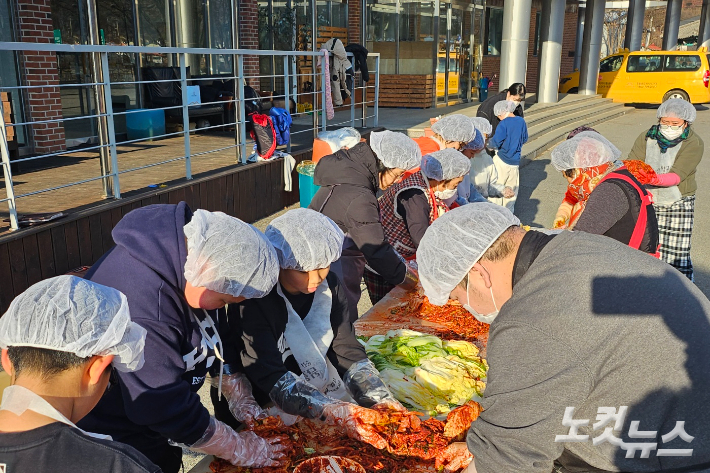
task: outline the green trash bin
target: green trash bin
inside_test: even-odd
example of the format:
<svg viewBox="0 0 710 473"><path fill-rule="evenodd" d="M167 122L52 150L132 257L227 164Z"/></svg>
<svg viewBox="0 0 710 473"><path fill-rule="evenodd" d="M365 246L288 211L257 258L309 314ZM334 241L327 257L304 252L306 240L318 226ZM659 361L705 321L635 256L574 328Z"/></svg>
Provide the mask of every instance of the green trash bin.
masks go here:
<svg viewBox="0 0 710 473"><path fill-rule="evenodd" d="M303 208L307 208L316 193L320 187L315 185L313 176L316 165L313 161L307 160L298 164L296 168L299 175L299 186L300 206Z"/></svg>

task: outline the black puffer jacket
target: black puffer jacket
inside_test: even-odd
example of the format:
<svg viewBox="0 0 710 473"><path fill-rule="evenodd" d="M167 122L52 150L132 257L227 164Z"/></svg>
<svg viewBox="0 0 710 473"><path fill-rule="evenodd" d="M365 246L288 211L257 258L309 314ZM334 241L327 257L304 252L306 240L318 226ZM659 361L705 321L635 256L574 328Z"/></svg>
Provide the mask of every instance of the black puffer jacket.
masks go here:
<svg viewBox="0 0 710 473"><path fill-rule="evenodd" d="M508 89L501 92L488 98L478 107L476 116L486 118L492 126L492 131L490 136L494 136L496 128L500 121L495 115L493 111L494 107L497 102L507 100ZM514 112L514 115L524 117L523 105L519 105Z"/></svg>
<svg viewBox="0 0 710 473"><path fill-rule="evenodd" d="M406 273L406 266L386 240L380 219L378 202L376 196L377 188L377 159L367 143L360 143L348 150L341 150L320 160L315 170L314 183L321 186L308 207L320 212L332 219L343 231L349 235L366 258L368 265L391 284L398 285L404 281Z"/></svg>

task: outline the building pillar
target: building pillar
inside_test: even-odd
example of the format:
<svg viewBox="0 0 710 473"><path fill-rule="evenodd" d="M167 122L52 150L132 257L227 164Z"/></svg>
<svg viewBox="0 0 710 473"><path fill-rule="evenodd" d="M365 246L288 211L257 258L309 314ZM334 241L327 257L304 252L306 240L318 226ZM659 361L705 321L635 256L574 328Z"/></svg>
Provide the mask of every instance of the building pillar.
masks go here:
<svg viewBox="0 0 710 473"><path fill-rule="evenodd" d="M580 72L580 81L578 91L579 95L595 95L597 91L600 57L602 44L603 28L605 9L605 0L588 0L585 18L585 26L583 38Z"/></svg>
<svg viewBox="0 0 710 473"><path fill-rule="evenodd" d="M512 84L517 82L525 84L526 75L532 0L505 0L504 7L499 90L507 89Z"/></svg>
<svg viewBox="0 0 710 473"><path fill-rule="evenodd" d="M63 119L60 92L59 86L58 64L55 52L26 51L19 53L24 86L44 85L49 87L33 87L25 90L25 121L29 122ZM50 0L16 0L17 27L17 41L30 43L50 43L54 41L51 13ZM62 121L29 125L35 154L42 155L66 150L65 133Z"/></svg>
<svg viewBox="0 0 710 473"><path fill-rule="evenodd" d="M558 93L565 12L565 0L543 0L543 6L541 14L540 37L541 46L537 101L539 103L556 103L558 99Z"/></svg>
<svg viewBox="0 0 710 473"><path fill-rule="evenodd" d="M710 48L710 0L703 0L702 7L700 24L697 45L699 47L703 47Z"/></svg>
<svg viewBox="0 0 710 473"><path fill-rule="evenodd" d="M241 0L238 2L239 16L239 23L238 27L239 39L239 47L242 49L248 49L259 50L259 25L258 4L258 0ZM247 78L247 84L257 90L260 90L260 79L257 77L260 72L258 56L244 56L244 73Z"/></svg>
<svg viewBox="0 0 710 473"><path fill-rule="evenodd" d="M361 0L348 0L347 6L348 26L348 43L356 43L364 45L365 41L361 39L361 16L363 13L361 10L362 4Z"/></svg>
<svg viewBox="0 0 710 473"><path fill-rule="evenodd" d="M662 50L676 50L678 43L678 37L680 22L682 4L682 0L667 0L667 6L664 27L662 46Z"/></svg>
<svg viewBox="0 0 710 473"><path fill-rule="evenodd" d="M577 26L575 44L575 52L574 59L573 70L579 70L580 66L583 40L583 36L585 23L586 3L584 7L581 3L578 4L577 17Z"/></svg>
<svg viewBox="0 0 710 473"><path fill-rule="evenodd" d="M626 28L625 34L624 47L632 51L639 51L641 48L645 11L645 0L629 0L629 5Z"/></svg>

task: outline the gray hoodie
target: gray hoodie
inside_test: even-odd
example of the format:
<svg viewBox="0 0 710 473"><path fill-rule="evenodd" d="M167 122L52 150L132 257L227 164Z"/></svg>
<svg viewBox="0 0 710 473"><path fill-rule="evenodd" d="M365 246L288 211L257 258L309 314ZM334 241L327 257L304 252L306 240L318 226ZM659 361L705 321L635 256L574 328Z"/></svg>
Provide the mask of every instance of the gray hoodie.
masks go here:
<svg viewBox="0 0 710 473"><path fill-rule="evenodd" d="M564 232L550 240L514 287L511 299L503 305L491 326L488 348L489 375L481 417L473 423L466 439L479 473L551 473L555 459L569 467L574 458L595 468L571 468L567 471L610 471L641 472L670 471L710 471L710 302L688 279L669 265L607 237L576 232ZM610 433L628 443L657 443L657 449L693 449L692 456L657 456L658 450L651 450L649 458L625 458L627 451L609 442L594 446L591 440L603 434L604 428L593 429L600 407L618 408L629 406L621 429ZM571 429L563 424L566 407L575 407L573 419L590 421L578 429L578 435L590 435L587 440L576 442L555 442L556 435L568 435ZM664 444L661 437L674 429L677 421L685 421L685 432L694 438L690 444L678 437ZM651 438L629 438L631 421L639 421L637 431L657 431ZM682 469L702 465L702 469ZM613 420L606 428L615 427Z"/></svg>

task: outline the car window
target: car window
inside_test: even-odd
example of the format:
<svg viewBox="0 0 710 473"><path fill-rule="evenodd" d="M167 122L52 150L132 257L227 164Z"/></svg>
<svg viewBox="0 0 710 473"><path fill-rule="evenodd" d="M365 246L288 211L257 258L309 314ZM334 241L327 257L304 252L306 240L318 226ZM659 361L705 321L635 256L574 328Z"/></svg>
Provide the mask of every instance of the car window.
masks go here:
<svg viewBox="0 0 710 473"><path fill-rule="evenodd" d="M622 64L624 55L616 55L618 56L613 56L605 59L600 62L600 73L607 72L615 72L619 70Z"/></svg>
<svg viewBox="0 0 710 473"><path fill-rule="evenodd" d="M670 55L665 58L664 71L697 71L701 66L700 56L696 55Z"/></svg>
<svg viewBox="0 0 710 473"><path fill-rule="evenodd" d="M437 72L440 73L444 73L446 69L446 60L447 59L439 57L441 58L438 58L438 65Z"/></svg>
<svg viewBox="0 0 710 473"><path fill-rule="evenodd" d="M635 55L629 57L626 68L627 72L659 72L663 70L663 56L659 55Z"/></svg>

